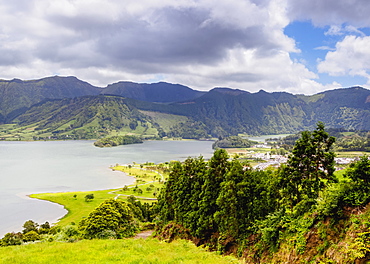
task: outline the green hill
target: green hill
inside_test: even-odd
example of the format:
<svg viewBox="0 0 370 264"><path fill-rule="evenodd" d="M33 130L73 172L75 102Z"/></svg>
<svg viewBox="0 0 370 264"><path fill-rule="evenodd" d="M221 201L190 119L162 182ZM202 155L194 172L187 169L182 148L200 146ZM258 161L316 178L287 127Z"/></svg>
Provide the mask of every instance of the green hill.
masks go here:
<svg viewBox="0 0 370 264"><path fill-rule="evenodd" d="M149 84L143 83L123 82L119 82L107 86L101 93L107 95L116 95L134 99L142 101L166 103L184 101L191 100L195 98L199 97L206 92L197 91L185 86L178 84L173 84L162 82Z"/></svg>
<svg viewBox="0 0 370 264"><path fill-rule="evenodd" d="M2 95L0 101L0 123L8 122L21 113L22 113L29 107L46 99L52 99L71 98L88 95L96 95L100 93L102 89L91 85L85 82L79 80L75 77L60 77L56 76L54 77L50 77L37 80L23 81L18 79L14 79L10 81L0 80L0 94Z"/></svg>
<svg viewBox="0 0 370 264"><path fill-rule="evenodd" d="M360 87L345 88L322 92L311 96L295 95L284 92L269 93L262 90L256 93L226 88L215 88L207 92L199 92L185 86L166 83L142 84L127 82L119 82L103 88L95 87L74 77L50 77L39 80L29 81L14 80L10 81L0 81L0 91L3 95L0 100L0 134L0 138L16 138L15 134L22 134L27 138L37 136L44 137L71 136L75 138L97 138L108 135L115 136L131 133L151 137L161 137L165 136L191 138L220 137L241 134L275 134L296 133L300 131L312 129L318 121L322 121L330 128L343 128L349 130L370 130L370 91Z"/></svg>
<svg viewBox="0 0 370 264"><path fill-rule="evenodd" d="M157 136L158 131L155 127L155 125L151 118L139 112L136 108L132 108L126 104L124 98L104 96L89 96L68 99L56 100L49 100L35 105L15 120L19 127L24 128L28 128L28 131L32 130L35 137L41 138L51 136L58 139L71 137L74 138L99 138L110 134L129 133L140 135L146 135Z"/></svg>

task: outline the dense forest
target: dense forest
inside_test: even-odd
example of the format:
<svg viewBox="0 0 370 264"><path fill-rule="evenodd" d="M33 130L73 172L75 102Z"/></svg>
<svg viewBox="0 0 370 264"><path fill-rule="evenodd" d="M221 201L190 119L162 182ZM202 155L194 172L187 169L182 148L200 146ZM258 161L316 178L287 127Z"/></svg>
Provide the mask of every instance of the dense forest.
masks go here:
<svg viewBox="0 0 370 264"><path fill-rule="evenodd" d="M104 138L100 139L95 142L94 143L95 146L100 147L109 147L121 145L134 144L143 143L143 141L139 138L135 136L132 136L127 135L123 136L117 136Z"/></svg>
<svg viewBox="0 0 370 264"><path fill-rule="evenodd" d="M219 138L212 146L213 149L222 148L249 148L253 146L254 145L258 144L258 142L253 141L237 136L231 136L229 137L223 138Z"/></svg>
<svg viewBox="0 0 370 264"><path fill-rule="evenodd" d="M245 258L248 263L274 263L289 260L285 255L290 250L290 262L311 261L326 263L331 258L338 263L353 263L356 259L369 258L369 246L370 232L367 217L361 218L354 225L350 211L362 211L370 200L370 161L366 156L350 166L344 177L339 179L334 174L334 154L331 149L335 141L334 137L329 136L322 123L318 123L317 127L313 132L303 131L297 141L286 165L282 165L278 170L253 170L247 163L243 163L236 159L230 160L226 151L222 149L216 150L213 156L208 163L201 157L188 159L182 163L178 162L174 167L167 182L158 199L159 209L157 227L159 236L168 240L178 237L190 239L199 245L206 245L210 248L225 253L233 253ZM352 249L350 253L342 243L348 243ZM334 248L338 253L330 256ZM354 233L347 235L349 230Z"/></svg>

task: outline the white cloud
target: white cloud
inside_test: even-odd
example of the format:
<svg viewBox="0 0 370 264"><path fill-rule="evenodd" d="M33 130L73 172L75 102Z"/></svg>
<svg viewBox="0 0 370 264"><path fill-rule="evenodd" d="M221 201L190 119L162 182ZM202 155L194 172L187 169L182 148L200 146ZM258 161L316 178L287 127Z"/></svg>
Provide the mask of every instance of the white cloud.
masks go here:
<svg viewBox="0 0 370 264"><path fill-rule="evenodd" d="M330 28L323 34L331 36L332 35L336 36L335 35L339 36L347 34L354 34L362 36L365 36L365 34L361 31L355 27L350 25L342 26L341 24L340 26L336 25L331 25Z"/></svg>
<svg viewBox="0 0 370 264"><path fill-rule="evenodd" d="M370 5L368 0L309 0L311 1L303 0L287 0L288 2L289 17L293 20L311 20L316 26L336 25L340 25L344 23L347 23L357 28L370 26Z"/></svg>
<svg viewBox="0 0 370 264"><path fill-rule="evenodd" d="M278 91L283 90L296 93L310 93L327 88L318 82L317 75L306 68L303 61L293 61L288 54L299 51L295 45L295 41L284 34L284 28L294 19L304 19L310 17L316 23L328 23L341 25L340 15L346 14L345 18L355 21L357 26L369 20L366 16L354 17L347 12L345 1L341 1L333 8L337 13L327 16L334 12L322 1L316 2L327 21L316 15L314 6L307 4L311 1L275 0L223 0L219 1L205 0L143 0L139 1L93 0L18 0L0 4L0 78L10 78L34 79L56 74L65 75L73 75L100 87L121 80L129 80L137 82L146 82L161 77L163 81L179 83L198 89L208 90L216 86L230 87L254 91L262 89L269 91ZM333 26L332 33L353 32L358 28L338 26L337 32Z"/></svg>
<svg viewBox="0 0 370 264"><path fill-rule="evenodd" d="M318 68L319 72L326 73L333 76L342 76L346 75L357 76L361 76L370 79L370 36L364 37L350 36L346 36L343 40L337 43L335 51L328 52L324 60L318 64Z"/></svg>

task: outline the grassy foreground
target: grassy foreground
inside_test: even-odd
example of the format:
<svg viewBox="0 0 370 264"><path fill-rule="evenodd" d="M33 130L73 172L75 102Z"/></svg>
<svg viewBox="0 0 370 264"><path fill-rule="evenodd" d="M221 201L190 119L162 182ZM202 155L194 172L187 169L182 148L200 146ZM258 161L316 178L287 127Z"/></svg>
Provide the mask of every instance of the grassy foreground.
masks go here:
<svg viewBox="0 0 370 264"><path fill-rule="evenodd" d="M189 241L181 240L174 241L170 243L163 242L156 239L125 239L121 240L84 240L74 243L62 243L58 242L44 243L38 243L20 246L0 247L0 263L19 264L23 263L32 264L68 263L70 264L91 263L124 263L128 264L141 263L159 263L163 264L168 263L208 263L216 264L221 263L242 263L238 260L229 256L224 257L197 247Z"/></svg>
<svg viewBox="0 0 370 264"><path fill-rule="evenodd" d="M140 168L140 164L132 167L120 166L113 167L112 169L124 172L136 178L136 183L126 188L105 190L80 192L50 193L33 194L29 197L48 201L63 205L68 212L62 219L58 221L57 225L64 226L73 223L77 224L92 211L103 202L109 198L113 198L121 200L126 200L128 196L132 195L144 202L152 203L155 199L155 194L159 193L160 188L163 186L163 179L165 176L154 171L145 168ZM94 194L94 199L87 201L85 200L85 196L89 194ZM136 190L140 189L140 193ZM136 185L138 189L135 190Z"/></svg>

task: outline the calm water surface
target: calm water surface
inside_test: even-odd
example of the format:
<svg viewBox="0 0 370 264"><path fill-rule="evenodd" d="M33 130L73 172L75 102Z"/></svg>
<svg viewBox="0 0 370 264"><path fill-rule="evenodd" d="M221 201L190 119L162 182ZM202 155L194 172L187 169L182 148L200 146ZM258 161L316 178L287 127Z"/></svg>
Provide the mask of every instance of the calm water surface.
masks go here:
<svg viewBox="0 0 370 264"><path fill-rule="evenodd" d="M213 142L207 141L147 141L142 144L129 145L110 148L98 148L93 146L92 141L56 141L52 142L0 142L0 239L6 232L15 231L20 231L24 222L30 219L42 224L46 221L54 222L66 213L64 207L48 202L28 198L27 194L48 192L83 191L116 188L132 183L133 179L120 172L114 172L109 169L110 165L136 162L141 163L148 161L158 163L173 160L183 160L190 156L197 156L202 155L208 159L213 153L211 146Z"/></svg>

